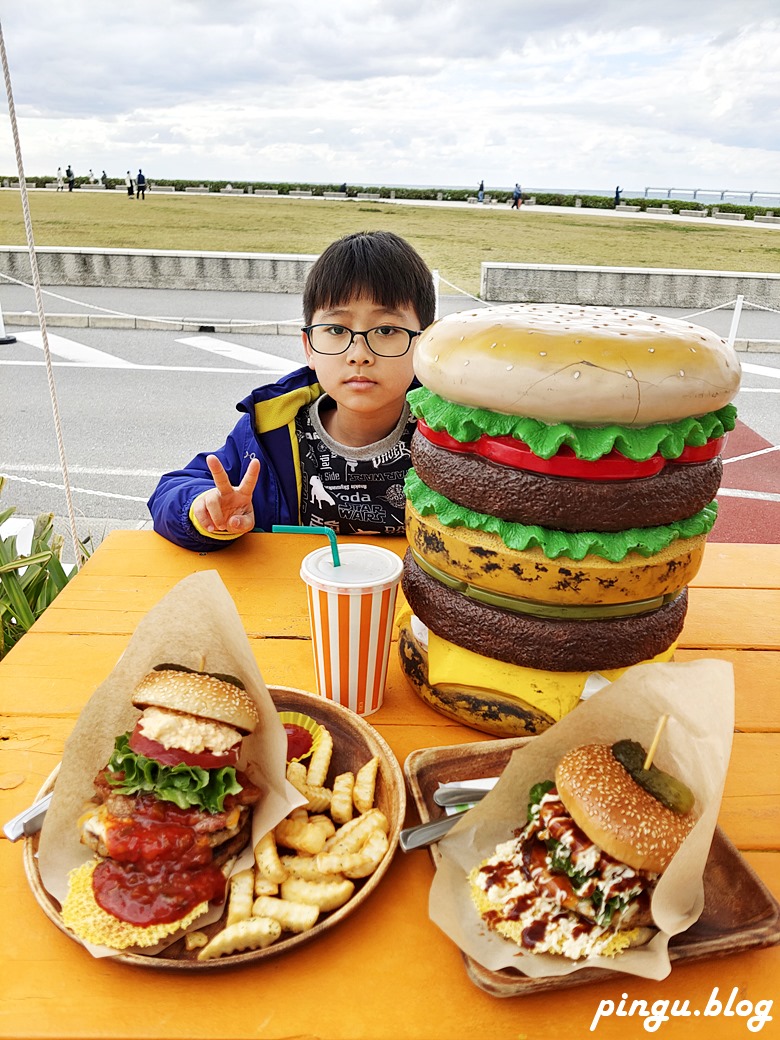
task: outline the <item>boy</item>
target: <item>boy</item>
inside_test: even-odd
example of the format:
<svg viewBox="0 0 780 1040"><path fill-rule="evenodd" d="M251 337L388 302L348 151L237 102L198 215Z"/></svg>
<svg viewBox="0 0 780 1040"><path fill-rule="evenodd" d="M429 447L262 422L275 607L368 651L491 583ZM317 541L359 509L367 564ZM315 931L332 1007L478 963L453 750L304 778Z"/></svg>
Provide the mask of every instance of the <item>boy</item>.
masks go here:
<svg viewBox="0 0 780 1040"><path fill-rule="evenodd" d="M353 233L331 244L314 263L305 283L303 343L307 364L276 383L258 388L236 407L243 414L222 448L212 454L201 453L183 469L163 476L148 503L156 531L180 546L200 551L217 549L252 529L269 530L274 523L329 526L339 533L403 534L404 526L403 480L409 467L409 446L414 426L405 397L414 380L412 359L415 339L435 317L435 292L431 273L415 249L394 233L378 231Z"/></svg>

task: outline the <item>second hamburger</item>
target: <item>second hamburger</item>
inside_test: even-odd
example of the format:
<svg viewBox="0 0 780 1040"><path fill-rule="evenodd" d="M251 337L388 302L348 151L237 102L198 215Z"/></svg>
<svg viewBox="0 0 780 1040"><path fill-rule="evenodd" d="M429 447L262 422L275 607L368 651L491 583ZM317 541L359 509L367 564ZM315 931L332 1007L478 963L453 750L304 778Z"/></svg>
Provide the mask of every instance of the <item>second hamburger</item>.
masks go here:
<svg viewBox="0 0 780 1040"><path fill-rule="evenodd" d="M648 774L671 804L666 804L644 787L621 762L638 750L642 762L645 749L626 740L615 745L591 744L578 747L565 754L555 770L555 781L541 782L531 790L528 825L470 873L472 900L489 927L529 952L559 954L575 960L594 955L613 956L625 949L646 943L655 932L651 908L653 890L695 822L692 793L678 780L656 770L637 772L646 783Z"/></svg>

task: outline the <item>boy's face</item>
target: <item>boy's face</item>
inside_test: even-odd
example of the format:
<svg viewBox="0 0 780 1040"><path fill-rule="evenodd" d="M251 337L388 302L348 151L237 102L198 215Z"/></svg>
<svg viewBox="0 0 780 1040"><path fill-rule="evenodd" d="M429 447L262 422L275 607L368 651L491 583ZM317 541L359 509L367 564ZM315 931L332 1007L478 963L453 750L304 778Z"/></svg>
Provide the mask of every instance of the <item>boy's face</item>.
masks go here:
<svg viewBox="0 0 780 1040"><path fill-rule="evenodd" d="M369 421L386 415L391 430L401 413L407 390L414 376L413 365L414 343L405 355L398 357L376 356L368 347L363 336L355 337L347 352L337 355L326 355L313 352L304 333L303 342L309 367L315 371L324 391L343 409ZM415 331L420 329L419 319L412 305L391 311L371 300L354 298L331 309L314 311L311 323L341 325L348 329L365 331L387 324Z"/></svg>

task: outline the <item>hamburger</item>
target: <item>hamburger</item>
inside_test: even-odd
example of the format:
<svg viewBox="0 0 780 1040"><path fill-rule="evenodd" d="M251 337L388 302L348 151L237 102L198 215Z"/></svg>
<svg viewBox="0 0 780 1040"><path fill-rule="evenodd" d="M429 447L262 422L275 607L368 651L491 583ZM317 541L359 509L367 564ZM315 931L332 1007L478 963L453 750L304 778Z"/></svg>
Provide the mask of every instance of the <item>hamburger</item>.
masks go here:
<svg viewBox="0 0 780 1040"><path fill-rule="evenodd" d="M131 702L142 711L133 730L117 736L111 757L94 780L95 794L78 821L82 843L95 851L95 857L71 873L62 915L64 923L81 939L119 949L153 946L184 928L225 897L225 875L221 867L241 851L249 840L252 808L262 793L238 766L243 737L253 731L259 722L257 707L247 692L233 682L210 675L164 668L150 673L136 687Z"/></svg>
<svg viewBox="0 0 780 1040"><path fill-rule="evenodd" d="M688 582L695 576L718 508L714 500L722 475L721 449L735 423L740 367L736 352L714 333L683 321L614 308L555 305L514 305L449 315L431 326L417 341L414 370L422 386L408 395L418 422L411 449L413 466L406 481L408 549L402 585L413 615L401 620L401 664L415 691L441 712L484 731L503 736L540 733L577 704L589 673L600 672L611 680L636 663L671 659L686 615Z"/></svg>
<svg viewBox="0 0 780 1040"><path fill-rule="evenodd" d="M618 758L620 747L633 742L589 744L566 753L556 768L554 781L547 780L531 788L527 824L513 839L498 845L494 854L472 870L469 878L472 900L488 927L530 952L559 954L575 960L593 955L613 956L627 948L646 943L655 933L651 909L653 890L695 822L692 794L679 781L657 770L634 769L635 774L664 796L665 802L645 787Z"/></svg>

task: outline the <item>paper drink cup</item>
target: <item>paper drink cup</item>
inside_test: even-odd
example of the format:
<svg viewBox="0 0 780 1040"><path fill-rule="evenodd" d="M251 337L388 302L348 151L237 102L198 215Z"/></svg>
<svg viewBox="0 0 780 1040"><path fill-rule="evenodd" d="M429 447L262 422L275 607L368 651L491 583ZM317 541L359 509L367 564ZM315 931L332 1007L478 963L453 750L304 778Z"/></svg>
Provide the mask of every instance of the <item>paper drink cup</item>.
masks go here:
<svg viewBox="0 0 780 1040"><path fill-rule="evenodd" d="M330 546L310 552L303 560L300 573L307 587L317 691L320 695L344 706L363 716L372 714L382 706L397 591L403 567L402 560L390 550L370 544L339 544L340 567L334 566Z"/></svg>

